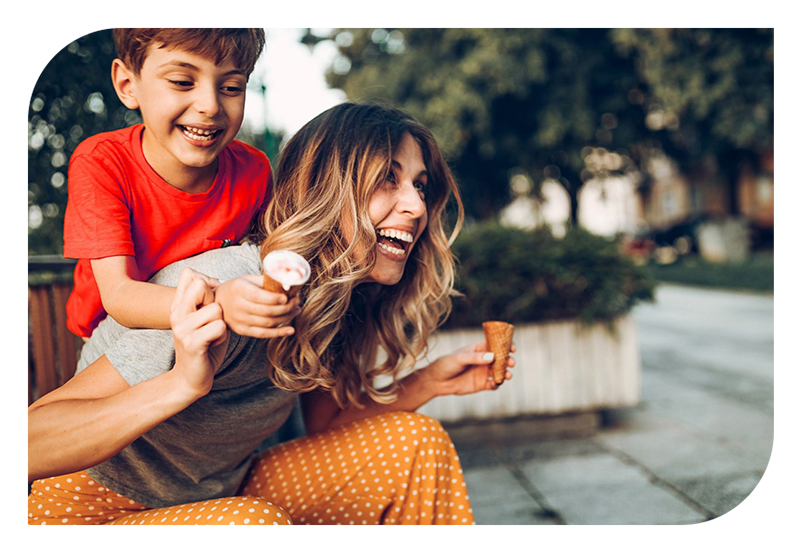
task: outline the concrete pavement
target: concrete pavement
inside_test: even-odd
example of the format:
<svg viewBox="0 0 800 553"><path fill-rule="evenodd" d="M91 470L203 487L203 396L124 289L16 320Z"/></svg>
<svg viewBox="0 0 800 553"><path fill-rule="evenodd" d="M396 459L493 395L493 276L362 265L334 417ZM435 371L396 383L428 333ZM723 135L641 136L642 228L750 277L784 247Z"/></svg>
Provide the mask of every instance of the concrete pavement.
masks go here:
<svg viewBox="0 0 800 553"><path fill-rule="evenodd" d="M523 417L512 420L446 425L458 449L478 524L693 524L718 517L740 504L758 484L771 455L773 432L773 296L728 292L661 284L657 291L657 302L634 308L642 359L642 403L634 408L601 413L583 413L553 417Z"/></svg>

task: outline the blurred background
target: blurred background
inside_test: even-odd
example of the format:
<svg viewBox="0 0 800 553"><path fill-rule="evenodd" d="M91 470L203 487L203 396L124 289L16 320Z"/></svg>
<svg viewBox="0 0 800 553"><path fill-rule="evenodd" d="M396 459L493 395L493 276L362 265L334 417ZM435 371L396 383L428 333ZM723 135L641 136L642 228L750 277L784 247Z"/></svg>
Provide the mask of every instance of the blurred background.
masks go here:
<svg viewBox="0 0 800 553"><path fill-rule="evenodd" d="M774 225L773 129L774 123L774 56L773 29L267 29L267 48L249 81L245 123L238 137L264 150L274 162L283 142L313 116L343 100L380 101L402 108L431 128L444 150L462 191L468 222L453 247L460 260L457 286L465 295L457 301L440 340L453 347L472 338L481 321L496 317L518 324L518 377L491 400L434 405L429 410L448 425L462 455L480 524L689 523L712 519L734 508L752 491L766 467L772 444ZM110 29L79 37L53 56L31 94L28 131L28 241L31 320L45 318L45 333L32 326L29 401L66 378L80 345L60 331L61 305L70 286L70 263L60 259L70 153L87 136L140 122L139 116L120 105L108 76L115 53ZM50 363L56 376L46 383L42 365ZM582 343L566 341L571 334L584 336Z"/></svg>

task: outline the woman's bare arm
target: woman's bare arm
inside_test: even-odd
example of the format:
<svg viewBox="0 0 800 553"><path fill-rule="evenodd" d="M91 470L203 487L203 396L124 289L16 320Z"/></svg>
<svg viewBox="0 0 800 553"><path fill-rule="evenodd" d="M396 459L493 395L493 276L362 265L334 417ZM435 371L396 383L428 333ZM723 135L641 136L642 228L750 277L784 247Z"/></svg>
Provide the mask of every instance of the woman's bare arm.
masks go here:
<svg viewBox="0 0 800 553"><path fill-rule="evenodd" d="M177 385L174 373L169 372L131 387L127 383L106 358L102 357L63 386L38 400L28 408L28 467L29 481L84 469L105 461L163 420L185 408L194 400Z"/></svg>
<svg viewBox="0 0 800 553"><path fill-rule="evenodd" d="M162 421L179 412L210 391L215 374L221 364L227 345L227 332L218 304L207 304L209 285L188 269L181 274L170 316L175 346L175 365L171 370L130 387L104 355L61 387L31 405L28 412L28 433L29 481L88 468L109 458Z"/></svg>
<svg viewBox="0 0 800 553"><path fill-rule="evenodd" d="M446 395L463 395L496 388L490 377L491 373L490 365L493 358L487 356L485 342L478 342L438 359L429 365L414 372L400 381L401 386L396 400L388 404L378 403L363 394L361 400L363 408L352 406L342 410L328 393L316 391L304 394L301 398L307 433L312 434L353 421L392 411L414 411L435 397ZM508 367L513 367L515 362L513 358L509 358ZM506 378L511 380L512 374L507 370Z"/></svg>

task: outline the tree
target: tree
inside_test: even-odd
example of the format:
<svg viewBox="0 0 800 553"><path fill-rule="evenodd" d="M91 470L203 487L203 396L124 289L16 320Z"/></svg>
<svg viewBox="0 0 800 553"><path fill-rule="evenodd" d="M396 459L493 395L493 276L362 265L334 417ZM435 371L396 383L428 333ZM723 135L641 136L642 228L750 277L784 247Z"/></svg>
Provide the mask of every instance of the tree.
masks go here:
<svg viewBox="0 0 800 553"><path fill-rule="evenodd" d="M647 158L662 148L686 168L697 159L723 157L735 145L734 153L756 148L755 136L771 141L772 105L764 97L772 92L771 32L736 30L729 31L566 29L341 29L332 34L341 52L328 75L329 85L343 89L352 100L383 99L400 106L431 127L449 155L462 188L468 214L481 220L491 217L508 202L510 173L523 172L540 184L545 177L560 181L570 195L574 223L580 186L594 175L593 152L616 152L618 163L599 169L605 172L638 172L647 183ZM697 59L696 41L709 43L705 58ZM706 138L714 136L716 149L705 149ZM742 119L746 128L733 137ZM707 78L696 77L705 70Z"/></svg>
<svg viewBox="0 0 800 553"><path fill-rule="evenodd" d="M648 92L644 100L646 111L645 119L648 129L659 138L661 148L688 174L701 174L703 178L720 178L728 191L728 208L732 214L739 214L737 180L742 166L747 163L758 169L759 155L773 147L774 109L774 33L771 29L618 29L611 31L610 36L620 55L633 61L639 78Z"/></svg>
<svg viewBox="0 0 800 553"><path fill-rule="evenodd" d="M641 129L642 107L627 101L627 91L637 85L631 62L617 55L604 29L425 29L363 30L339 31L340 53L348 61L329 73L329 84L343 89L353 99L384 99L401 106L432 129L451 158L462 189L468 213L479 220L491 217L509 201L509 174L523 171L540 184L545 177L560 181L571 197L573 221L577 214L578 191L587 177L584 159L586 146L611 147L626 142Z"/></svg>

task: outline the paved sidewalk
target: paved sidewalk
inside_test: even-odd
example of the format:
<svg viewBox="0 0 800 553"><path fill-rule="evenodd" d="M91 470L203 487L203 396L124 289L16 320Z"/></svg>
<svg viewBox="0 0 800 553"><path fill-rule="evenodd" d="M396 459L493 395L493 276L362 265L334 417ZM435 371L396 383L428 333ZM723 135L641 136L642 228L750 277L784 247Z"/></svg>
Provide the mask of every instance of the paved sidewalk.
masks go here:
<svg viewBox="0 0 800 553"><path fill-rule="evenodd" d="M629 409L546 418L528 418L446 426L459 452L478 524L692 524L716 518L740 504L758 484L770 458L773 433L773 296L728 293L673 286L660 286L657 304L640 306L635 309L643 366L641 405Z"/></svg>

